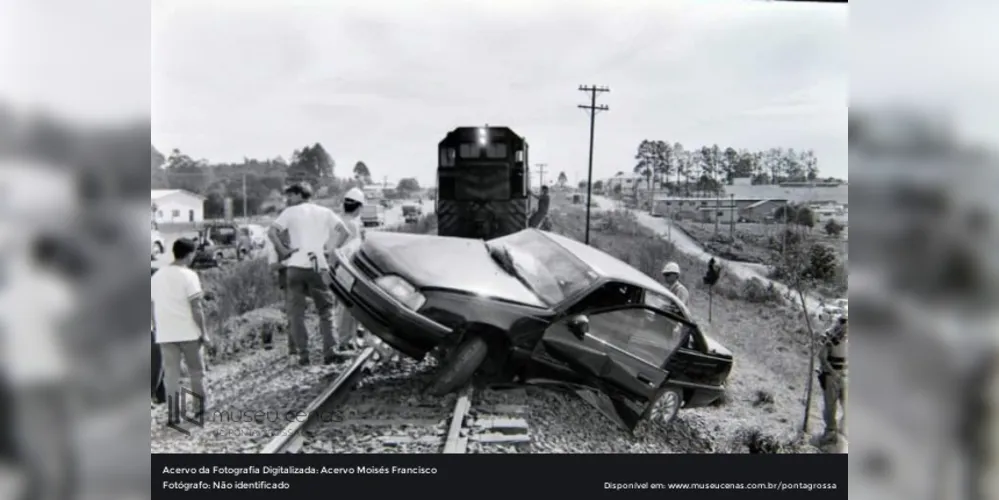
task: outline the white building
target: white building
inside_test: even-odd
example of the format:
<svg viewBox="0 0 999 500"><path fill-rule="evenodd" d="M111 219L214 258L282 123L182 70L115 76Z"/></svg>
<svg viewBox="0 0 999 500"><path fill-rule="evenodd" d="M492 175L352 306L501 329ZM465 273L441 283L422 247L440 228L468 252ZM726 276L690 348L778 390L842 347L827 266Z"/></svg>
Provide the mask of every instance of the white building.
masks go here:
<svg viewBox="0 0 999 500"><path fill-rule="evenodd" d="M183 190L174 189L170 190L151 190L151 205L156 208L153 213L154 220L158 223L169 222L202 222L204 218L204 207L205 197Z"/></svg>

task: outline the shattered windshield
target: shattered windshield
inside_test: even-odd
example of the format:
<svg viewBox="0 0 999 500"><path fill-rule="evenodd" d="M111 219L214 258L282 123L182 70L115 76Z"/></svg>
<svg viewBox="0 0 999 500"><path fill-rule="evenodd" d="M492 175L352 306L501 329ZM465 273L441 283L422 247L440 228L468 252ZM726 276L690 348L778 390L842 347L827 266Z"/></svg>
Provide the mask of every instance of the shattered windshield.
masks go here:
<svg viewBox="0 0 999 500"><path fill-rule="evenodd" d="M596 273L572 254L540 233L531 231L524 231L490 241L487 244L492 252L500 254L509 263L500 263L504 270L519 278L549 306L554 306L577 293L590 287L599 277Z"/></svg>

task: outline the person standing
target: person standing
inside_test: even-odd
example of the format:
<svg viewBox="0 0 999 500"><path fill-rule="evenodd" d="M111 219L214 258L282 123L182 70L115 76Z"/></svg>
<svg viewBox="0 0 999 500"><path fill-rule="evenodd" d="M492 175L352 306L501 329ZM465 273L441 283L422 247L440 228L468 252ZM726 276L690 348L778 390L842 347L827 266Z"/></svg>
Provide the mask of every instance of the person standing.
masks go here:
<svg viewBox="0 0 999 500"><path fill-rule="evenodd" d="M548 186L542 186L540 196L538 196L538 209L531 215L529 222L529 227L534 228L538 228L545 229L542 226L547 220L550 203L549 189Z"/></svg>
<svg viewBox="0 0 999 500"><path fill-rule="evenodd" d="M349 190L344 197L344 225L335 233L329 246L330 250L340 250L349 259L359 250L364 238L364 228L359 216L366 200L363 191L356 187ZM347 307L339 303L336 310L337 324L337 331L340 336L341 342L348 343L358 337L360 326Z"/></svg>
<svg viewBox="0 0 999 500"><path fill-rule="evenodd" d="M269 269L274 280L274 285L279 291L282 296L284 303L283 305L286 318L289 317L289 295L287 289L287 267L284 262L280 261L273 243L270 240L270 238L265 238L264 249ZM286 325L287 337L287 341L289 356L296 357L297 351L291 332L290 323ZM264 332L263 343L264 349L269 350L273 348L273 334L268 330ZM280 236L283 241L288 242L287 233L283 232Z"/></svg>
<svg viewBox="0 0 999 500"><path fill-rule="evenodd" d="M76 457L73 414L69 391L71 363L62 339L64 329L77 311L79 304L74 298L72 283L53 266L48 256L50 240L34 237L29 245L12 250L13 255L6 254L3 285L0 290L0 380L5 382L8 401L4 401L6 416L14 428L10 450L4 450L18 459L24 474L24 498L44 500L63 500L74 496L78 466Z"/></svg>
<svg viewBox="0 0 999 500"><path fill-rule="evenodd" d="M207 404L207 396L204 383L204 361L202 357L202 347L211 342L206 326L203 291L199 276L190 267L196 253L196 243L186 238L181 238L174 242L172 249L174 260L172 264L161 269L151 277L151 298L156 342L160 348L163 367L163 372L169 419L181 419L181 400L183 396L180 389L181 361L186 365L190 379L191 391L195 396L195 413L203 412Z"/></svg>
<svg viewBox="0 0 999 500"><path fill-rule="evenodd" d="M836 324L823 335L822 344L818 354L820 367L818 377L819 384L823 394L823 416L825 427L822 442L826 444L835 443L841 430L838 415L838 409L842 406L845 413L845 388L847 380L848 324L848 318L845 313L837 319Z"/></svg>
<svg viewBox="0 0 999 500"><path fill-rule="evenodd" d="M338 348L340 344L333 327L334 295L328 284L329 270L326 247L337 231L342 231L345 224L341 218L328 208L311 203L312 189L308 184L298 183L290 186L286 189L289 205L274 222L269 230L268 235L277 252L279 259L286 262L290 328L301 366L310 365L305 315L308 297L312 299L319 313L319 327L322 340L322 360L325 365L346 359L348 353ZM280 232L288 231L288 242L281 241Z"/></svg>
<svg viewBox="0 0 999 500"><path fill-rule="evenodd" d="M689 298L689 292L685 286L679 281L680 273L680 268L677 263L671 261L666 264L662 270L662 274L668 289L685 305L687 305Z"/></svg>

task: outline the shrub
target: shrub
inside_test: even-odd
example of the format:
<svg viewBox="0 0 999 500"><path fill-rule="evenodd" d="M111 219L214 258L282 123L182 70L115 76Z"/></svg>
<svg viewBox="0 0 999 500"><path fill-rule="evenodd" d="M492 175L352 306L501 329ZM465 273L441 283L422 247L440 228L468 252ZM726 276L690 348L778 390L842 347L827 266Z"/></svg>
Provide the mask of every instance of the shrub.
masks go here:
<svg viewBox="0 0 999 500"><path fill-rule="evenodd" d="M241 315L250 311L278 303L282 298L266 259L252 259L199 272L205 291L213 294L215 299L207 302L210 319L218 324L223 323L232 317Z"/></svg>
<svg viewBox="0 0 999 500"><path fill-rule="evenodd" d="M780 292L775 286L773 282L769 282L768 284L764 284L762 280L754 277L743 282L740 297L741 299L751 303L770 304L780 305L784 303L784 299Z"/></svg>
<svg viewBox="0 0 999 500"><path fill-rule="evenodd" d="M845 226L840 223L834 219L829 219L824 226L825 231L829 236L836 237L840 236L845 227Z"/></svg>

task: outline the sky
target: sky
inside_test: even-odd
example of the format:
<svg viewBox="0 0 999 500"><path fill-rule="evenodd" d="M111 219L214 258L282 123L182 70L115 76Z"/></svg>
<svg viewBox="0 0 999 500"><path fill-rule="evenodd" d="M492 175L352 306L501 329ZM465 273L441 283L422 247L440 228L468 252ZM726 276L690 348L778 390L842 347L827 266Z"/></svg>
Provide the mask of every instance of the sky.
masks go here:
<svg viewBox="0 0 999 500"><path fill-rule="evenodd" d="M437 143L455 126L506 125L529 140L531 164L546 163L549 180L564 171L572 183L587 176L590 118L578 105L590 100L578 87L584 84L610 87L597 101L611 109L597 114L593 172L595 179L634 169L636 148L643 138L682 143L688 150L703 145L755 149L778 147L815 150L822 176L847 177L847 100L849 88L848 9L845 5L778 3L747 0L595 1L550 0L487 2L439 0L375 1L154 0L152 14L152 143L165 154L176 147L191 156L218 162L254 158L290 157L294 149L320 141L337 163L337 175L348 175L357 161L364 161L375 178L417 177L424 186L434 183Z"/></svg>

